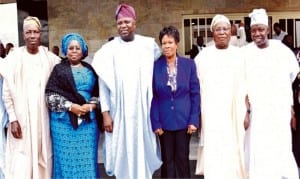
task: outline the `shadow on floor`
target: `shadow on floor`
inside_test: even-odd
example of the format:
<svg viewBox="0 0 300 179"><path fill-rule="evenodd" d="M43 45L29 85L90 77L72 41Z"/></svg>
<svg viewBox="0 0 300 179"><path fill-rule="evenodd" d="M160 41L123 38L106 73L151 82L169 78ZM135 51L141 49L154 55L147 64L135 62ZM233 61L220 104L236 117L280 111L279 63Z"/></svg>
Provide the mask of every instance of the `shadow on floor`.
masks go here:
<svg viewBox="0 0 300 179"><path fill-rule="evenodd" d="M204 178L203 176L195 175L194 172L195 172L196 160L190 160L191 176L191 178L205 179ZM99 164L100 172L100 178L103 179L113 179L116 177L111 177L106 175L103 163L101 163ZM159 179L160 177L160 169L156 171L153 176L153 179Z"/></svg>

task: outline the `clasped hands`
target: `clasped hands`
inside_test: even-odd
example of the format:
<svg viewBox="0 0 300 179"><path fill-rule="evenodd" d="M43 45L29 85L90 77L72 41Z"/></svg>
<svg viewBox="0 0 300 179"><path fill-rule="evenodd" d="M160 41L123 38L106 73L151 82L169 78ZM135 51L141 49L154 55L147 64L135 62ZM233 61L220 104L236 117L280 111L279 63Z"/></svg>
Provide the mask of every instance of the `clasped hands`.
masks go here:
<svg viewBox="0 0 300 179"><path fill-rule="evenodd" d="M79 117L82 116L83 116L87 113L92 111L92 110L96 108L96 105L94 104L85 104L81 105L77 104L72 104L71 108L70 106L70 111Z"/></svg>
<svg viewBox="0 0 300 179"><path fill-rule="evenodd" d="M192 124L188 126L187 133L190 134L195 133L197 131L197 127L194 125ZM155 130L154 133L158 135L159 136L161 136L164 132L162 128L159 128Z"/></svg>

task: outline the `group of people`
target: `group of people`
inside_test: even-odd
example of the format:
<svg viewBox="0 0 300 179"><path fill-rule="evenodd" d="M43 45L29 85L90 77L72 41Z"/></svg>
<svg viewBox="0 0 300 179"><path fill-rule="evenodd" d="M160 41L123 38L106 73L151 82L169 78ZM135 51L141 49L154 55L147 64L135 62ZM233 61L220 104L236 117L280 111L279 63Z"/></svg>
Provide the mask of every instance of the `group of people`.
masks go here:
<svg viewBox="0 0 300 179"><path fill-rule="evenodd" d="M231 33L231 26L228 18L219 14L214 17L211 24L214 45L205 48L192 60L178 54L178 46L180 38L178 29L173 26L164 27L159 33L160 48L153 38L136 34L136 13L132 6L122 3L117 8L115 14L116 24L119 35L105 44L97 51L91 64L82 60L89 54L86 40L79 33L68 33L63 36L61 44L63 59L54 54L40 44L41 32L41 24L36 17L29 16L24 20L23 31L25 46L17 48L0 63L0 83L3 99L0 103L1 125L0 148L1 152L0 177L11 178L100 178L97 162L100 129L104 129L103 157L106 173L117 178L152 178L152 174L161 167L161 178L190 178L189 153L189 146L191 135L201 129L196 174L202 174L207 179L255 179L278 178L298 179L298 170L292 151L291 126L294 131L298 130L294 110L292 84L299 70L296 59L292 52L279 41L269 40L268 17L264 9L254 9L250 15L251 21L251 35L253 42L241 48L230 45Z"/></svg>
<svg viewBox="0 0 300 179"><path fill-rule="evenodd" d="M294 112L292 84L296 77L299 69L295 56L289 48L277 40L269 40L268 35L270 31L268 24L268 16L265 9L255 9L248 15L251 19L251 37L253 42L240 49L230 45L230 22L228 18L222 15L218 15L213 18L211 26L215 45L207 48L195 58L201 87L201 107L202 133L196 173L202 173L208 179L220 178L237 179L247 178L251 179L280 178L299 179L298 168L292 151L292 130L297 130Z"/></svg>

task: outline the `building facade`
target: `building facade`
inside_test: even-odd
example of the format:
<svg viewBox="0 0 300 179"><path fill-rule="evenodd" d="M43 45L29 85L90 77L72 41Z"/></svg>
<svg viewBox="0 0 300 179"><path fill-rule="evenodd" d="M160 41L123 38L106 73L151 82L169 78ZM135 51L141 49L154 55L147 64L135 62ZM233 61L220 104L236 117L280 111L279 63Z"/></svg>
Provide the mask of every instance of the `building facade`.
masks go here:
<svg viewBox="0 0 300 179"><path fill-rule="evenodd" d="M117 35L116 25L114 16L117 5L121 2L127 3L135 7L137 18L137 33L154 37L158 40L158 34L163 26L172 25L177 27L181 34L181 40L179 46L179 53L184 54L188 49L194 40L194 36L199 35L203 26L200 22L203 18L211 18L218 13L228 15L229 18L235 18L243 21L249 12L254 8L265 8L271 14L272 24L285 18L285 22L281 21L282 24L285 24L286 29L293 29L294 40L295 45L300 44L300 40L297 41L297 34L300 38L300 28L296 28L298 20L300 24L300 0L288 0L284 1L280 0L192 0L128 0L124 1L116 0L87 0L85 1L79 0L18 0L18 3L26 4L30 2L47 1L47 9L35 8L35 12L43 11L47 11L49 46L60 45L60 41L63 35L69 32L77 32L83 35L87 41L91 56L106 42L109 37ZM196 28L193 23L186 25L187 20L195 22L194 18L198 23ZM17 2L13 0L0 0L1 3ZM206 23L204 28L208 27L210 23ZM293 24L292 27L288 24Z"/></svg>

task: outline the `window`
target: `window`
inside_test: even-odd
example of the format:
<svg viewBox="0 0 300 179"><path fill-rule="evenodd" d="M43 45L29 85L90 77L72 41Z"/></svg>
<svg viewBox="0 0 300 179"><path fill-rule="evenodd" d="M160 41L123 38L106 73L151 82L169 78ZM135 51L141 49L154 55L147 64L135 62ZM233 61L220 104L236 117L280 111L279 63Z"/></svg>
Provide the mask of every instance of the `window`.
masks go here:
<svg viewBox="0 0 300 179"><path fill-rule="evenodd" d="M216 14L205 14L201 15L183 15L183 39L184 51L186 52L190 50L192 46L192 44L196 42L196 37L200 35L204 37L204 43L206 44L212 40L212 34L210 30L210 26L212 19ZM273 28L273 24L277 22L281 25L284 31L293 36L294 47L300 47L300 12L268 12L269 18L269 25L271 29L270 33L269 38L272 38L272 34L274 33ZM240 22L244 22L247 39L248 43L251 41L250 32L250 19L248 16L249 13L231 13L233 14L227 13L229 14L223 14L230 19L231 23L238 25Z"/></svg>

